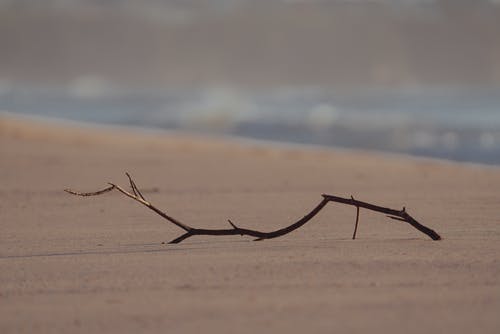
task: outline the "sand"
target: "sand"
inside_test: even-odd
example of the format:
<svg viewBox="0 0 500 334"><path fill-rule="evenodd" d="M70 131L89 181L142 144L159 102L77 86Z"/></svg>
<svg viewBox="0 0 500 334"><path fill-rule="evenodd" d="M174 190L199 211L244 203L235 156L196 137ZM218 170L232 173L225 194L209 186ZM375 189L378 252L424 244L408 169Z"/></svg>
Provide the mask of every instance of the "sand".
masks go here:
<svg viewBox="0 0 500 334"><path fill-rule="evenodd" d="M147 133L124 129L108 129L16 119L5 115L0 118L0 333L254 333L258 332L289 333L397 333L499 333L500 326L500 169L496 168L362 152L275 146L172 133ZM100 197L80 198L62 192L67 187L85 191L97 190L111 181L126 186L125 170L131 173L149 200L183 222L205 228L228 227L228 217L241 226L264 230L280 228L301 217L321 200L321 193L347 196L394 208L406 207L413 216L442 235L443 241L434 241L404 223L392 221L379 214L362 210L357 240L351 240L356 209L331 203L313 220L290 235L256 243L245 237L193 237L178 245L162 244L180 235L182 231L135 202L114 191Z"/></svg>

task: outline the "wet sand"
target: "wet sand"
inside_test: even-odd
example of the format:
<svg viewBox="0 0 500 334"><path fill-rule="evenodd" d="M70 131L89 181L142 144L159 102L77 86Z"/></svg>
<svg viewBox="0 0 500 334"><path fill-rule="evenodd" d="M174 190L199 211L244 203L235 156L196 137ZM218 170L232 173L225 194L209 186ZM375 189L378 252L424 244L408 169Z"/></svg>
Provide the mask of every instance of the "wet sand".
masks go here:
<svg viewBox="0 0 500 334"><path fill-rule="evenodd" d="M378 333L401 332L498 333L500 325L500 169L364 152L270 146L174 133L145 133L124 129L110 129L29 121L0 116L0 333L81 333L96 332L119 333L245 333L268 332L301 333L362 332ZM320 201L322 193L350 197L397 209L405 206L413 216L442 235L443 241L434 241L404 223L390 220L382 215L362 210L357 240L351 240L356 209L331 202L317 217L301 228L281 238L259 242L240 236L191 238L178 245L162 244L179 236L182 230L117 192L89 198L74 197L62 191L68 187L83 191L94 191L111 182L126 186L125 170L131 173L149 200L175 218L199 228L226 228L228 218L240 226L263 230L278 229L302 217Z"/></svg>

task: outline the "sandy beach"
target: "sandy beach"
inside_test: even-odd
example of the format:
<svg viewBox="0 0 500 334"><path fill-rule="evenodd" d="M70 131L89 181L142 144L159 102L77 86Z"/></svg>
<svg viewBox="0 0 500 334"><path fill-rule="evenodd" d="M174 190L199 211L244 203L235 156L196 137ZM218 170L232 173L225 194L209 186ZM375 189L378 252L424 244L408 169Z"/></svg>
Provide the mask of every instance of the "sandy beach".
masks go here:
<svg viewBox="0 0 500 334"><path fill-rule="evenodd" d="M0 333L333 333L499 333L500 327L500 172L498 168L364 152L275 146L174 133L141 132L128 129L111 129L17 119L0 115ZM180 221L199 228L228 228L227 218L243 227L268 231L283 227L302 217L320 201L322 193L350 197L399 210L404 206L416 219L440 233L444 240L434 242L405 223L391 220L383 215L362 210L357 240L351 240L356 211L353 207L331 203L307 225L281 238L256 242L243 236L196 236L176 245L164 244L182 234L182 230L116 191L97 197L81 198L64 193L64 187L89 192L105 187L109 181L127 187L126 171L132 174L147 199Z"/></svg>

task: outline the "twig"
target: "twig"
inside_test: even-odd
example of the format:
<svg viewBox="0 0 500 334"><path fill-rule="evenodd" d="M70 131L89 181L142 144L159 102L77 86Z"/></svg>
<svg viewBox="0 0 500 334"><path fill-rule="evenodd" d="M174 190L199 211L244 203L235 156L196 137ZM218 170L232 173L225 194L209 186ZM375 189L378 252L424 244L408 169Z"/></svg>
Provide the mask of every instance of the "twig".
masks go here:
<svg viewBox="0 0 500 334"><path fill-rule="evenodd" d="M358 225L359 219L360 207L358 206L356 206L357 211L356 214L356 219L355 226L352 238L353 240L357 237L356 236ZM354 202L355 201L353 196L351 194L351 198Z"/></svg>
<svg viewBox="0 0 500 334"><path fill-rule="evenodd" d="M65 189L68 193L79 196L97 196L111 191L115 189L130 198L140 203L156 213L171 223L177 226L186 232L170 242L172 244L179 243L192 236L199 235L210 235L214 236L227 235L243 235L254 237L256 241L275 238L285 235L299 228L308 222L322 210L328 202L335 202L343 204L355 206L357 210L355 227L352 239L355 239L359 220L359 212L361 208L386 214L389 218L407 223L434 240L440 240L441 238L439 234L433 230L421 224L408 214L405 208L401 210L396 210L379 206L356 200L351 195L351 199L331 195L323 194L321 202L307 214L296 222L284 228L269 232L265 232L237 227L238 226L228 219L231 229L210 229L194 228L183 223L170 216L147 201L140 191L130 175L126 172L132 192L127 191L121 187L113 183L109 183L110 186L98 191L86 193Z"/></svg>

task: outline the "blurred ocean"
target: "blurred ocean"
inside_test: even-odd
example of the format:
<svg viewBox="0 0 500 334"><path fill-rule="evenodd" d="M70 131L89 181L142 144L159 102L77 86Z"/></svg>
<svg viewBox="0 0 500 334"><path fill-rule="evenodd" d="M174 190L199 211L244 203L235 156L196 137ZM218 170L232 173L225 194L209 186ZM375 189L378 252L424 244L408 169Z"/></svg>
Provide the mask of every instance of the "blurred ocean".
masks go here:
<svg viewBox="0 0 500 334"><path fill-rule="evenodd" d="M334 147L357 148L500 165L500 0L141 0L0 0L0 111L96 123L169 129Z"/></svg>
<svg viewBox="0 0 500 334"><path fill-rule="evenodd" d="M173 129L208 134L227 135L281 142L319 145L333 147L366 149L488 164L500 164L500 90L454 90L446 89L418 90L359 91L349 94L335 92L316 87L268 89L264 91L239 90L221 86L195 90L147 91L119 91L94 78L83 78L78 82L65 88L57 87L0 89L0 109L18 114L56 118L100 124L133 126L160 129Z"/></svg>

